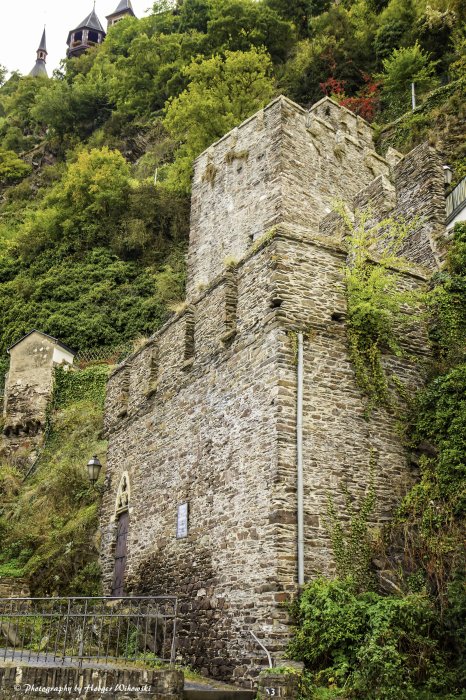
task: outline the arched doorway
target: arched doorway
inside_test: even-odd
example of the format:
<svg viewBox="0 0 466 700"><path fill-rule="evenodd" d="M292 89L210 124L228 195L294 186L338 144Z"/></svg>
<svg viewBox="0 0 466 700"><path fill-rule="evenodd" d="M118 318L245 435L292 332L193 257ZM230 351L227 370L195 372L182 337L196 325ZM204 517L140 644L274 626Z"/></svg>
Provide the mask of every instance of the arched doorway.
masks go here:
<svg viewBox="0 0 466 700"><path fill-rule="evenodd" d="M123 597L125 594L125 576L127 556L127 540L129 528L129 499L130 495L129 480L128 474L125 472L121 478L116 501L116 516L117 528L114 561L114 568L111 593L112 597Z"/></svg>

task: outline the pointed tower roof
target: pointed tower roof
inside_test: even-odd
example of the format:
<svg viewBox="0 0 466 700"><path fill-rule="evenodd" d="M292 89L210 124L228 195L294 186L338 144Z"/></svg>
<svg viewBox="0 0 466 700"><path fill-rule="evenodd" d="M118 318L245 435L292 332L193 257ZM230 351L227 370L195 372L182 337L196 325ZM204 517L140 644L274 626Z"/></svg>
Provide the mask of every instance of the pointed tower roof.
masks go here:
<svg viewBox="0 0 466 700"><path fill-rule="evenodd" d="M118 18L125 15L131 16L135 16L135 14L132 5L131 0L120 0L118 5L114 12L107 16L107 20L110 20L114 18Z"/></svg>
<svg viewBox="0 0 466 700"><path fill-rule="evenodd" d="M105 33L102 25L95 11L95 6L87 17L79 24L77 26L73 31L81 29L92 29L101 32Z"/></svg>
<svg viewBox="0 0 466 700"><path fill-rule="evenodd" d="M45 26L44 28L40 44L38 50L39 51L44 51L46 54L47 52L46 41L46 31Z"/></svg>
<svg viewBox="0 0 466 700"><path fill-rule="evenodd" d="M71 43L71 38L73 34L79 31L84 30L89 30L97 32L102 35L101 40L106 37L106 33L95 11L95 3L92 10L86 18L74 29L70 31L68 35L67 42L69 47ZM84 42L82 48L78 51L82 53L82 49L90 48ZM67 55L71 53L76 54L76 52L71 50L71 47Z"/></svg>
<svg viewBox="0 0 466 700"><path fill-rule="evenodd" d="M46 67L47 48L46 47L46 31L44 26L44 29L39 47L37 50L37 57L35 65L31 71L29 75L32 77L43 77L48 78Z"/></svg>
<svg viewBox="0 0 466 700"><path fill-rule="evenodd" d="M134 11L132 5L131 0L121 0L118 6L114 12L111 14L118 14L130 10L134 15Z"/></svg>

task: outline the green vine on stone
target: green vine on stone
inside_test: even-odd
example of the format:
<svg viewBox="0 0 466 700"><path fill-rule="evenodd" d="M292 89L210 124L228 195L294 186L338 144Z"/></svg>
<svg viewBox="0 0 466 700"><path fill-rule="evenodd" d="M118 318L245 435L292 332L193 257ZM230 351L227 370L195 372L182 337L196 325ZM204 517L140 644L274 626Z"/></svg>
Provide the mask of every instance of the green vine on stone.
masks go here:
<svg viewBox="0 0 466 700"><path fill-rule="evenodd" d="M337 205L337 210L346 224L348 255L344 270L348 312L348 339L350 356L355 370L357 383L367 398L366 417L377 406L390 407L389 379L382 361L382 353L386 350L399 357L403 354L399 341L401 331L412 323L409 311L419 308L424 295L419 291L403 288L401 283L402 273L409 269L409 264L400 254L404 242L416 222L409 224L402 219L387 218L375 224L370 224L372 216L370 211L357 212L353 221L343 205Z"/></svg>
<svg viewBox="0 0 466 700"><path fill-rule="evenodd" d="M370 477L366 493L356 507L353 502L354 500L345 484L340 484L345 504L345 509L349 517L349 522L345 527L337 510L333 496L328 495L326 525L330 538L338 576L344 579L351 579L356 589L361 591L373 589L375 581L372 570L373 544L370 533L369 522L374 512L376 497L374 482L375 462L375 456L372 452L370 467Z"/></svg>

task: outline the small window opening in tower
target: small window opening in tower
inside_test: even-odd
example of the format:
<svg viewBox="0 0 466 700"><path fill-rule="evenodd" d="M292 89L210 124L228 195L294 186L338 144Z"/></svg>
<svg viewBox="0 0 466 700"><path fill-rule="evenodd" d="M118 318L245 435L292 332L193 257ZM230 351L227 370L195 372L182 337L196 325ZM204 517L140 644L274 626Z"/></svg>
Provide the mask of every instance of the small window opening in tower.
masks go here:
<svg viewBox="0 0 466 700"><path fill-rule="evenodd" d="M72 38L72 45L75 45L82 42L82 39L83 35L82 31L78 31L77 33L76 31Z"/></svg>
<svg viewBox="0 0 466 700"><path fill-rule="evenodd" d="M97 32L93 31L89 31L88 37L89 39L89 43L98 43L98 39L99 37Z"/></svg>

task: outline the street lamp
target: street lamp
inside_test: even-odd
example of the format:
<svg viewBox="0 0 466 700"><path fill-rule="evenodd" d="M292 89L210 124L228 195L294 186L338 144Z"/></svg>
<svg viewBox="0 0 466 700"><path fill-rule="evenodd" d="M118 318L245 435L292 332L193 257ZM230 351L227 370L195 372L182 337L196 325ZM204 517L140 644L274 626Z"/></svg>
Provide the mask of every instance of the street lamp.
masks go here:
<svg viewBox="0 0 466 700"><path fill-rule="evenodd" d="M101 462L95 454L89 462L88 461L87 467L89 479L92 485L95 485L99 477L102 466Z"/></svg>

